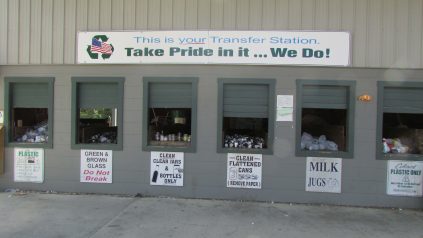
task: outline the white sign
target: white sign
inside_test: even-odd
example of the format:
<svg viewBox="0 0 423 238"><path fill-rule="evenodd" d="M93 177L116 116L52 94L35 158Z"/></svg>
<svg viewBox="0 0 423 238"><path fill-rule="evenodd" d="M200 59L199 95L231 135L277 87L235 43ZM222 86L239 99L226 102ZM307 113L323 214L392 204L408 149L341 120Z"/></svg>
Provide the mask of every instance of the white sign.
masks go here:
<svg viewBox="0 0 423 238"><path fill-rule="evenodd" d="M123 32L78 32L78 55L77 63L82 64L223 64L286 65L309 65L348 66L350 62L350 33L346 32L279 31L153 31L137 32L127 31Z"/></svg>
<svg viewBox="0 0 423 238"><path fill-rule="evenodd" d="M155 185L178 186L183 186L183 182L184 178L183 179L184 169L183 171L184 163L184 152L151 152L151 164L150 181L150 185Z"/></svg>
<svg viewBox="0 0 423 238"><path fill-rule="evenodd" d="M419 161L388 161L387 174L387 195L411 196L415 196L419 197L423 196L422 189L423 180L422 178L423 162Z"/></svg>
<svg viewBox="0 0 423 238"><path fill-rule="evenodd" d="M341 193L342 164L342 159L338 158L329 158L311 157L307 157L306 174L306 178L305 185L306 191L313 192Z"/></svg>
<svg viewBox="0 0 423 238"><path fill-rule="evenodd" d="M276 117L277 115L276 121L293 121L293 95L277 95L277 104Z"/></svg>
<svg viewBox="0 0 423 238"><path fill-rule="evenodd" d="M227 170L227 187L236 188L248 188L261 189L262 181L262 154L240 154L228 153Z"/></svg>
<svg viewBox="0 0 423 238"><path fill-rule="evenodd" d="M4 122L4 111L2 110L0 110L0 124L3 124Z"/></svg>
<svg viewBox="0 0 423 238"><path fill-rule="evenodd" d="M14 148L14 182L27 182L42 183L44 179L44 149L34 148Z"/></svg>
<svg viewBox="0 0 423 238"><path fill-rule="evenodd" d="M80 182L93 183L112 183L112 150L81 150L81 157L80 178Z"/></svg>

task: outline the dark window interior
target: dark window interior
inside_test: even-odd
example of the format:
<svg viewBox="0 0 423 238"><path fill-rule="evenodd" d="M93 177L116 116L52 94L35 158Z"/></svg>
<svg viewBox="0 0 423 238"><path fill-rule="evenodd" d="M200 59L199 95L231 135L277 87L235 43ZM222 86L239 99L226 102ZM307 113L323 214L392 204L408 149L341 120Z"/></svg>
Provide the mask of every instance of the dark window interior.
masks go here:
<svg viewBox="0 0 423 238"><path fill-rule="evenodd" d="M423 154L423 114L392 113L383 113L383 130L382 134L383 140L383 153L406 154Z"/></svg>
<svg viewBox="0 0 423 238"><path fill-rule="evenodd" d="M268 147L268 140L267 142L268 134L268 118L249 118L227 117L223 117L223 148L233 148L256 149L263 149Z"/></svg>
<svg viewBox="0 0 423 238"><path fill-rule="evenodd" d="M148 121L148 131L149 145L158 146L185 147L190 146L191 142L191 108L149 108Z"/></svg>
<svg viewBox="0 0 423 238"><path fill-rule="evenodd" d="M347 126L347 109L326 109L304 108L302 110L301 133L301 150L332 151L346 151Z"/></svg>
<svg viewBox="0 0 423 238"><path fill-rule="evenodd" d="M78 127L78 143L87 144L117 144L117 109L107 108L82 108L79 110Z"/></svg>
<svg viewBox="0 0 423 238"><path fill-rule="evenodd" d="M48 108L13 108L12 115L12 123L13 121L12 129L12 136L14 142L34 143L48 143Z"/></svg>

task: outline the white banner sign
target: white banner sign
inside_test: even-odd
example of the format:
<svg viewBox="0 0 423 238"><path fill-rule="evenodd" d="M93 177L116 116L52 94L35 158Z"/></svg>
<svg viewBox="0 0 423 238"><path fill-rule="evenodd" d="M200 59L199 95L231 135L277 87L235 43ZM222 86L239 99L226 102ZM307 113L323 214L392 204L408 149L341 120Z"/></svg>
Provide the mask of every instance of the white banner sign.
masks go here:
<svg viewBox="0 0 423 238"><path fill-rule="evenodd" d="M417 196L419 197L423 196L422 191L422 184L423 180L422 178L423 162L413 161L388 161L387 176L387 195L412 196Z"/></svg>
<svg viewBox="0 0 423 238"><path fill-rule="evenodd" d="M178 186L183 186L183 179L184 170L183 172L184 162L184 152L151 152L151 160L150 185L155 185Z"/></svg>
<svg viewBox="0 0 423 238"><path fill-rule="evenodd" d="M286 65L311 65L346 66L350 64L350 34L346 32L267 31L148 31L144 32L78 32L78 50L77 63L82 64L223 64Z"/></svg>
<svg viewBox="0 0 423 238"><path fill-rule="evenodd" d="M14 182L27 182L42 183L44 179L44 149L34 148L14 148Z"/></svg>
<svg viewBox="0 0 423 238"><path fill-rule="evenodd" d="M250 188L261 189L262 181L262 154L240 154L228 153L227 170L227 187L236 188Z"/></svg>
<svg viewBox="0 0 423 238"><path fill-rule="evenodd" d="M338 158L329 158L311 157L307 157L306 176L306 184L305 182L306 191L313 192L341 193L342 164L342 159Z"/></svg>
<svg viewBox="0 0 423 238"><path fill-rule="evenodd" d="M81 150L81 157L80 178L80 182L93 183L112 183L112 150Z"/></svg>

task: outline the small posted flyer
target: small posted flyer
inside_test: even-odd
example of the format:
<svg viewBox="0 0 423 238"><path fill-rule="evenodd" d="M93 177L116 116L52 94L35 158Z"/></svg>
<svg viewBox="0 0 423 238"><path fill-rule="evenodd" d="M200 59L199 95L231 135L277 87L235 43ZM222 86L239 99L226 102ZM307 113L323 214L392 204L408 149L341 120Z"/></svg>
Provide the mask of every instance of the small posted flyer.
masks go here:
<svg viewBox="0 0 423 238"><path fill-rule="evenodd" d="M276 121L293 121L293 95L277 95L277 104L276 117Z"/></svg>

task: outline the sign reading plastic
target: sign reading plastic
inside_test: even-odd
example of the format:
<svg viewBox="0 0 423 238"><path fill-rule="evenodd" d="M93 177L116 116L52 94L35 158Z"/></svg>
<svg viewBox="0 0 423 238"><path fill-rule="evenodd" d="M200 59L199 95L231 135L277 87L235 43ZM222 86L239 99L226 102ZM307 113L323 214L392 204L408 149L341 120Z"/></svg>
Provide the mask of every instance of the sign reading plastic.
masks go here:
<svg viewBox="0 0 423 238"><path fill-rule="evenodd" d="M184 169L183 171L184 163L184 152L151 152L151 164L150 181L150 185L180 186L183 186L183 179Z"/></svg>
<svg viewBox="0 0 423 238"><path fill-rule="evenodd" d="M248 188L261 189L262 181L262 154L240 154L228 153L227 172L227 187L236 188Z"/></svg>
<svg viewBox="0 0 423 238"><path fill-rule="evenodd" d="M387 195L410 196L416 196L420 197L423 196L422 189L422 185L423 179L422 174L423 166L423 162L415 161L388 161L387 176Z"/></svg>
<svg viewBox="0 0 423 238"><path fill-rule="evenodd" d="M81 150L81 163L80 178L80 182L91 183L112 183L112 150Z"/></svg>
<svg viewBox="0 0 423 238"><path fill-rule="evenodd" d="M329 158L311 157L307 157L306 179L305 188L306 186L306 191L313 192L341 193L342 164L342 159L338 158Z"/></svg>
<svg viewBox="0 0 423 238"><path fill-rule="evenodd" d="M14 148L14 182L25 182L42 183L44 179L44 149L34 148Z"/></svg>
<svg viewBox="0 0 423 238"><path fill-rule="evenodd" d="M350 64L350 34L346 32L278 31L161 31L129 32L78 32L78 64L225 64L308 65L346 66Z"/></svg>

